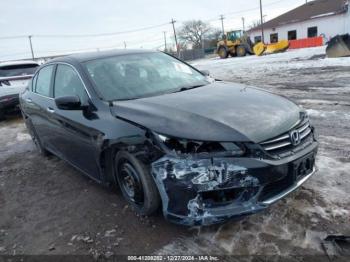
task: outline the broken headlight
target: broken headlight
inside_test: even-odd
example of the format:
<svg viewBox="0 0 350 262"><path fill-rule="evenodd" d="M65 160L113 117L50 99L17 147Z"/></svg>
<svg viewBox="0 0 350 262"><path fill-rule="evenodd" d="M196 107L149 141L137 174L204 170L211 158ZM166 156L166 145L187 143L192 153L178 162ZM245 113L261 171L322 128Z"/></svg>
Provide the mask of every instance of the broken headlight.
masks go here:
<svg viewBox="0 0 350 262"><path fill-rule="evenodd" d="M194 154L200 156L210 155L221 156L223 157L228 156L243 156L246 150L243 145L231 142L221 142L199 141L183 139L176 138L163 135L159 134L155 134L159 142L164 146L166 150L170 151L179 155L182 154Z"/></svg>

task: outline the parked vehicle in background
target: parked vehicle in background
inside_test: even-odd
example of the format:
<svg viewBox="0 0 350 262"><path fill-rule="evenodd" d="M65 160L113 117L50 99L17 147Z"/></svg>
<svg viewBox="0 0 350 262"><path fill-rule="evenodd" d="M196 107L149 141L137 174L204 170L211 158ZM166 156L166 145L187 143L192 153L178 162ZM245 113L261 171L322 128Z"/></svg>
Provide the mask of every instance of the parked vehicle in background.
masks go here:
<svg viewBox="0 0 350 262"><path fill-rule="evenodd" d="M35 71L39 65L36 61L12 61L10 62L6 62L0 63L0 120L4 118L6 113L13 111L18 110L19 102L19 93L23 92L27 86Z"/></svg>
<svg viewBox="0 0 350 262"><path fill-rule="evenodd" d="M265 209L298 188L315 173L315 161L318 145L314 130L305 111L289 100L259 89L212 79L208 75L169 55L154 51L122 50L72 55L55 59L40 67L35 75L29 88L20 95L21 108L26 125L37 147L42 154L52 153L67 161L93 179L104 184L118 184L126 200L141 214L150 215L162 206L165 217L176 223L187 225L207 225L222 222L230 218L252 214Z"/></svg>

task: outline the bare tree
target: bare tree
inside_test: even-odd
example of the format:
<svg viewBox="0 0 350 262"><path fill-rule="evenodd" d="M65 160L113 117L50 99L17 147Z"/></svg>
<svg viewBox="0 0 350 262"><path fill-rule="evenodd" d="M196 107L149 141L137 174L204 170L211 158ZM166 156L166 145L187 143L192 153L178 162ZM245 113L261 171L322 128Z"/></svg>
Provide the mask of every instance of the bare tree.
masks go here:
<svg viewBox="0 0 350 262"><path fill-rule="evenodd" d="M179 32L179 38L185 42L187 44L192 44L194 48L198 48L202 47L203 39L205 34L211 31L211 27L206 23L200 20L192 20L190 21L184 22L182 27Z"/></svg>
<svg viewBox="0 0 350 262"><path fill-rule="evenodd" d="M255 28L260 26L261 24L261 20L259 19L260 20L256 20L252 22L249 26L249 29Z"/></svg>

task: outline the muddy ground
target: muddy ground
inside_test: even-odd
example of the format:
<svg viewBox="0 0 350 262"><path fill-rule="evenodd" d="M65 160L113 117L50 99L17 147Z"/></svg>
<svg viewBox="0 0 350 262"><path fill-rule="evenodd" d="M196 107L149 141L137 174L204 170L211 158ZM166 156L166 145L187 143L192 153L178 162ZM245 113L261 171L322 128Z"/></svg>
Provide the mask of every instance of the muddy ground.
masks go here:
<svg viewBox="0 0 350 262"><path fill-rule="evenodd" d="M320 147L317 163L319 172L299 190L266 211L238 221L231 221L223 225L201 228L188 228L174 225L164 220L161 213L149 218L137 216L122 198L118 190L111 188L105 188L88 179L64 162L55 157L44 158L36 152L22 121L19 117L13 117L0 123L0 254L88 254L109 256L113 254L224 254L247 255L257 254L264 255L305 255L324 254L321 244L322 239L329 234L350 234L350 64L350 60L332 60L324 59L323 50L317 49L310 52L277 55L259 59L254 57L234 58L224 60L205 60L195 63L200 69L209 69L214 77L261 87L285 96L297 102L307 109L319 133Z"/></svg>

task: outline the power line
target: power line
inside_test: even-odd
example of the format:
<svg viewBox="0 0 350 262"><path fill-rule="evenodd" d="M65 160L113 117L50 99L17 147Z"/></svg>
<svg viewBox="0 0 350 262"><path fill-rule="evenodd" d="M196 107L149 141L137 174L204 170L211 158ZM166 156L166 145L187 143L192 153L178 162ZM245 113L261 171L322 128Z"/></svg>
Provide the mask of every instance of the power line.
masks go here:
<svg viewBox="0 0 350 262"><path fill-rule="evenodd" d="M227 17L228 16L241 14L252 11L258 10L261 8L258 6L253 8L245 9L238 11L221 14ZM285 0L279 0L277 1L265 4L264 6L266 7L277 4L281 2L287 1ZM205 20L203 21L210 22L220 20L221 20L221 17L217 18L218 17L210 19Z"/></svg>
<svg viewBox="0 0 350 262"><path fill-rule="evenodd" d="M162 23L164 24L159 24L157 25L139 28L138 29L128 30L116 32L107 33L93 34L82 34L78 35L70 34L64 35L63 33L62 35L56 34L49 35L41 34L34 34L30 35L33 37L40 38L77 38L94 37L98 37L109 36L125 34L143 31L156 28L162 27L169 24L170 23ZM28 37L28 35L24 35L26 36L10 36L0 37L0 39L11 39Z"/></svg>
<svg viewBox="0 0 350 262"><path fill-rule="evenodd" d="M8 39L15 39L26 38L29 36L27 35L19 35L17 36L10 36L0 37L0 39L5 39L3 40Z"/></svg>
<svg viewBox="0 0 350 262"><path fill-rule="evenodd" d="M26 55L29 53L27 52L17 52L15 53L8 53L5 55L1 55L0 58L10 57L13 56L22 55Z"/></svg>
<svg viewBox="0 0 350 262"><path fill-rule="evenodd" d="M109 36L125 34L143 31L156 28L162 27L166 25L168 25L168 23L163 23L165 24L162 24L151 26L140 28L132 30L121 31L117 32L107 33L95 34L91 34L73 35L35 35L35 37L70 37L74 38L85 37L96 37Z"/></svg>
<svg viewBox="0 0 350 262"><path fill-rule="evenodd" d="M260 9L259 5L258 7L247 9L239 11L237 11L224 14L226 15L239 14L251 11L259 10ZM277 4L281 2L287 1L285 0L279 0L277 1L265 4L264 7L266 7Z"/></svg>

